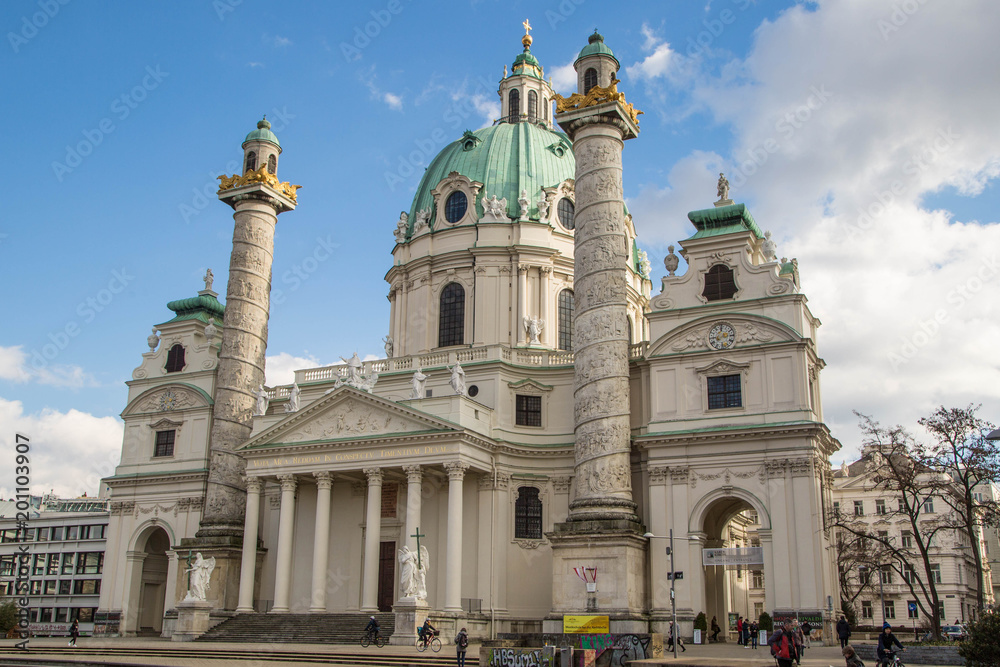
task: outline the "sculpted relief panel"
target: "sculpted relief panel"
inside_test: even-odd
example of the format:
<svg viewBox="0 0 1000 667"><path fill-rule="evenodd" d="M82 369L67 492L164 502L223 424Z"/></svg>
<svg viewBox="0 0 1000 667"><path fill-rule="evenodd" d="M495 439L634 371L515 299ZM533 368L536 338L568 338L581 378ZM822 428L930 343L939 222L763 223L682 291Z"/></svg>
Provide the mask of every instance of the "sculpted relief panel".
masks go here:
<svg viewBox="0 0 1000 667"><path fill-rule="evenodd" d="M283 442L298 442L315 440L366 436L380 434L409 432L426 429L426 426L391 413L381 408L365 405L358 401L351 400L339 405L335 408L287 434L278 437Z"/></svg>

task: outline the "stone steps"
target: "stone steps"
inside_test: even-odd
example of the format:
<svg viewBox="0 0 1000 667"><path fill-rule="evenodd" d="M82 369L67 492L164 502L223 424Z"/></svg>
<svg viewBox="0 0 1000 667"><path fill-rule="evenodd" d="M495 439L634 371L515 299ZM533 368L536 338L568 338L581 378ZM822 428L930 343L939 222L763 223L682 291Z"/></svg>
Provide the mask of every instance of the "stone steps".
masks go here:
<svg viewBox="0 0 1000 667"><path fill-rule="evenodd" d="M326 614L241 614L216 626L195 641L208 642L285 643L352 644L359 643L371 615L342 613ZM394 613L376 613L376 617L380 625L380 633L387 638L394 632Z"/></svg>

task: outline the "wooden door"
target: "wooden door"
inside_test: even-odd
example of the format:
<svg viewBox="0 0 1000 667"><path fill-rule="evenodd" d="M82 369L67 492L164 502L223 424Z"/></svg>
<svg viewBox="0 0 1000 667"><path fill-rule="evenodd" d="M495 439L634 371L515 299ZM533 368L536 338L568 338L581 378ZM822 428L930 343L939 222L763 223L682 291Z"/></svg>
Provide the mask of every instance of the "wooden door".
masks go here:
<svg viewBox="0 0 1000 667"><path fill-rule="evenodd" d="M377 605L380 612L391 612L395 599L395 555L396 549L394 540L380 543Z"/></svg>

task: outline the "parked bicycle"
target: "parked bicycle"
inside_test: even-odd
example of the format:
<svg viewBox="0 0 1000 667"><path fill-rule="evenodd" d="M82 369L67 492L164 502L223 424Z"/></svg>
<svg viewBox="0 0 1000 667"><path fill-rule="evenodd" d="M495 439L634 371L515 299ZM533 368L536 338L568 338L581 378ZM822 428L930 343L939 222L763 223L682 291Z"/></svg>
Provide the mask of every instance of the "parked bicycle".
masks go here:
<svg viewBox="0 0 1000 667"><path fill-rule="evenodd" d="M416 647L419 652L424 652L429 646L433 652L439 652L442 647L442 643L439 637L438 638L439 631L435 630L428 635L426 635L422 638L418 637L416 641Z"/></svg>
<svg viewBox="0 0 1000 667"><path fill-rule="evenodd" d="M385 638L379 633L366 632L361 639L361 647L367 648L370 644L374 644L381 649L385 644Z"/></svg>

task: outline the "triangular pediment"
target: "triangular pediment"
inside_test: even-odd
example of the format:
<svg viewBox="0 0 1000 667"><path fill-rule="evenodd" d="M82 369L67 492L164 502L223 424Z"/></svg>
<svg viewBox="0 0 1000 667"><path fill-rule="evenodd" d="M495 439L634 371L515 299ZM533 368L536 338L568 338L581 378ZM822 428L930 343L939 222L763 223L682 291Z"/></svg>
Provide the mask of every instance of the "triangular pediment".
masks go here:
<svg viewBox="0 0 1000 667"><path fill-rule="evenodd" d="M420 432L460 430L455 424L412 409L394 402L344 385L296 412L251 438L239 449L256 449L277 445L327 441L364 440L369 438Z"/></svg>

